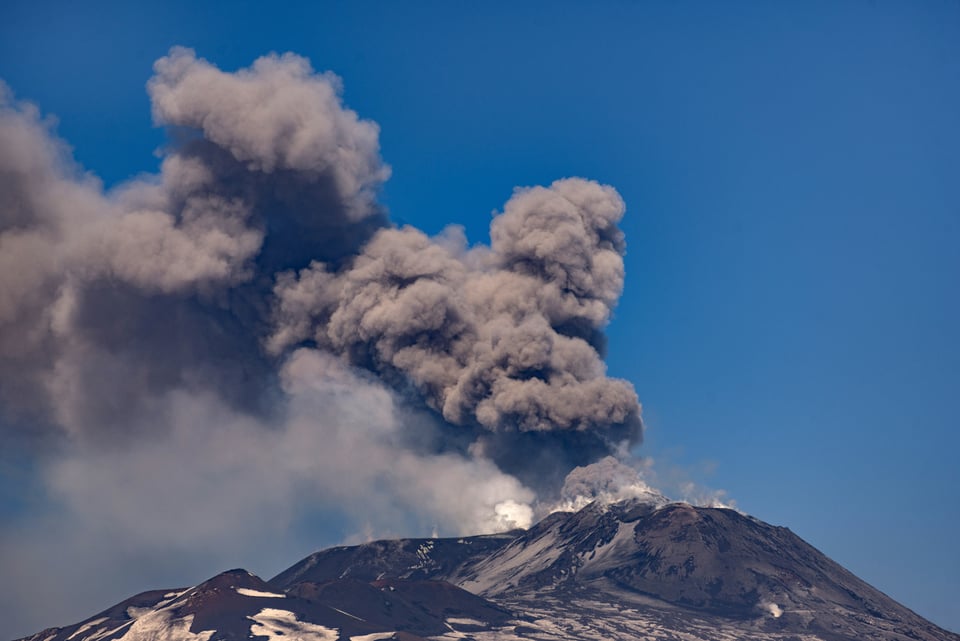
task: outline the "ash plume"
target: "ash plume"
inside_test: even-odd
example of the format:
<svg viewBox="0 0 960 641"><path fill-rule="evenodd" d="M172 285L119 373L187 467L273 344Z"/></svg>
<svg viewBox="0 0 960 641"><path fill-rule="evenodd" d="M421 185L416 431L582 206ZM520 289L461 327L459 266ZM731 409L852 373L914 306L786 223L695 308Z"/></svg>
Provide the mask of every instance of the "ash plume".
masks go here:
<svg viewBox="0 0 960 641"><path fill-rule="evenodd" d="M624 452L641 439L640 405L630 383L605 375L603 333L623 288L623 201L613 188L576 177L515 191L491 222L489 244L470 245L456 226L433 238L411 227L394 227L376 198L390 171L379 155L379 128L342 104L340 79L291 54L266 56L235 72L223 72L188 49L175 48L157 62L148 86L155 123L169 131L158 174L136 178L108 189L74 163L53 122L0 86L0 450L36 457L45 505L0 528L1 572L38 593L55 594L51 580L31 575L24 559L39 559L55 545L37 531L72 532L70 540L57 543L65 568L84 558L75 571L123 575L131 558L162 559L189 543L213 570L246 559L266 536L311 537L299 528L305 512L334 511L355 531L476 533L529 525L539 502L558 499L569 470ZM23 612L20 601L0 611Z"/></svg>
<svg viewBox="0 0 960 641"><path fill-rule="evenodd" d="M436 240L413 228L381 229L349 264L337 271L318 261L297 274L283 273L277 284L276 330L267 343L274 353L308 339L320 348L342 355L352 364L380 373L385 380L408 383L451 424L479 429L486 452L496 459L508 459L499 451L532 439L502 437L533 432L556 434L561 441L567 433L589 447L577 449L589 455L639 437L639 404L630 383L606 377L604 364L591 338L606 325L623 285L623 238L616 226L625 208L614 189L581 179L565 179L545 187L518 190L491 224L491 246L468 248L455 230Z"/></svg>
<svg viewBox="0 0 960 641"><path fill-rule="evenodd" d="M223 73L179 47L157 62L149 87L157 123L179 134L165 151L159 175L134 180L104 194L96 178L82 173L33 106L14 103L6 90L0 108L0 181L2 185L0 323L3 329L0 373L5 407L84 437L97 433L123 431L152 396L181 386L212 390L240 404L255 405L275 379L275 367L259 348L257 336L267 321L274 270L303 266L317 256L335 261L356 250L387 219L373 196L390 171L379 159L377 127L340 105L336 77L313 74L305 60L294 56L269 56L237 74Z"/></svg>

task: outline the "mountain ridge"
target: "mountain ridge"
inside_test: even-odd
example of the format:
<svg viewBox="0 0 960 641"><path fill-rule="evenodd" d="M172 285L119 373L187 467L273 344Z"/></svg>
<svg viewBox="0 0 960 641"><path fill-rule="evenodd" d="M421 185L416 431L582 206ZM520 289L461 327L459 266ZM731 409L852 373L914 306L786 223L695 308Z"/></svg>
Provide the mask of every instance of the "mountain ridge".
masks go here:
<svg viewBox="0 0 960 641"><path fill-rule="evenodd" d="M411 639L498 641L581 639L706 639L710 640L761 639L836 641L867 638L882 641L960 641L960 635L941 629L853 575L792 532L730 509L694 507L684 503L654 504L629 500L607 504L595 502L578 511L553 513L528 529L499 534L433 539L394 539L318 550L267 581L242 570L231 570L185 591L150 591L136 596L74 626L45 630L22 641L229 641L253 638L313 641Z"/></svg>

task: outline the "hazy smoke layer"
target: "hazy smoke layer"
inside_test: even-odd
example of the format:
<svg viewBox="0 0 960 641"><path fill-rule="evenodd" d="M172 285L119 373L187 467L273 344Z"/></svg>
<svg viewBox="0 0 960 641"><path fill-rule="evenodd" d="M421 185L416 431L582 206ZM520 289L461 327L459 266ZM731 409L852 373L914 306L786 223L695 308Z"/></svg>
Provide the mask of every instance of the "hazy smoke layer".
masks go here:
<svg viewBox="0 0 960 641"><path fill-rule="evenodd" d="M0 451L36 456L45 510L30 510L0 530L0 575L16 577L26 596L0 609L23 613L30 594L52 595L70 576L38 577L28 563L57 547L65 557L60 567L112 577L147 557L162 565L168 551L192 548L214 571L318 513L336 512L352 531L401 534L434 529L455 534L529 525L539 500L558 499L565 474L636 443L642 434L637 397L629 383L605 376L602 333L623 286L623 202L613 188L576 178L516 191L490 225L490 245L469 246L456 227L433 239L412 228L392 228L376 196L390 172L379 156L378 127L342 105L338 77L314 72L301 57L269 55L234 73L224 73L186 49L176 48L157 62L148 86L155 122L170 132L158 174L132 180L109 190L76 166L48 120L0 84ZM55 546L37 532L72 533Z"/></svg>

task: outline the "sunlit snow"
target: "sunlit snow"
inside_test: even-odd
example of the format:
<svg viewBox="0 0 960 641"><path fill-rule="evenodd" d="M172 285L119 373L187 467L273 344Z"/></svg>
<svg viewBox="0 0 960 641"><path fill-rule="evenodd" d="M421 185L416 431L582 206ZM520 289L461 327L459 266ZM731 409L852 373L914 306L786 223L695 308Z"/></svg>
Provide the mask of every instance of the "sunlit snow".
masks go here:
<svg viewBox="0 0 960 641"><path fill-rule="evenodd" d="M355 636L350 637L350 641L381 641L387 639L389 639L394 636L395 632L391 631L392 632L384 632Z"/></svg>
<svg viewBox="0 0 960 641"><path fill-rule="evenodd" d="M286 598L286 595L278 593L268 592L244 588L236 588L237 593L244 596L253 597L280 598Z"/></svg>
<svg viewBox="0 0 960 641"><path fill-rule="evenodd" d="M194 633L190 630L194 618L192 614L179 618L173 618L172 613L166 610L159 610L142 616L134 621L129 630L121 637L119 641L209 641L215 631L211 630Z"/></svg>
<svg viewBox="0 0 960 641"><path fill-rule="evenodd" d="M69 641L82 634L88 630L103 622L108 619L105 617L93 620L85 624L79 628L72 634L68 638L67 636L67 641Z"/></svg>
<svg viewBox="0 0 960 641"><path fill-rule="evenodd" d="M289 641L293 639L300 641L337 641L339 634L338 630L298 620L293 612L270 608L264 608L258 614L248 618L254 621L250 629L251 635L267 637L268 641Z"/></svg>

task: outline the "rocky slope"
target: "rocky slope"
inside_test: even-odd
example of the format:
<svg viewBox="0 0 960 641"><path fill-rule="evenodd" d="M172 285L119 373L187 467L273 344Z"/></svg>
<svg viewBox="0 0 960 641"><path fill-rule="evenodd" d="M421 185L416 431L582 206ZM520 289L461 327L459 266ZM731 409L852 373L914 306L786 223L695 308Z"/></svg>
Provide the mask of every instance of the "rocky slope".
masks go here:
<svg viewBox="0 0 960 641"><path fill-rule="evenodd" d="M78 624L35 634L26 641L211 641L245 639L324 641L362 641L427 639L492 641L584 639L703 639L707 640L764 639L837 641L843 639L960 641L960 636L942 630L855 577L785 528L775 527L732 510L627 501L610 505L593 504L576 513L554 513L529 530L496 535L443 539L406 539L327 549L311 555L267 582L241 570L229 571L191 589L145 592Z"/></svg>

